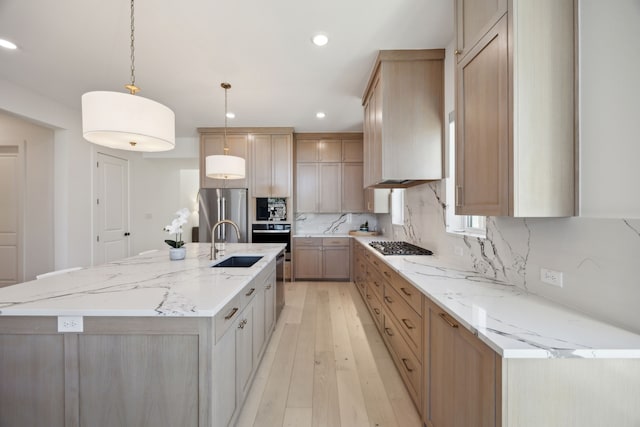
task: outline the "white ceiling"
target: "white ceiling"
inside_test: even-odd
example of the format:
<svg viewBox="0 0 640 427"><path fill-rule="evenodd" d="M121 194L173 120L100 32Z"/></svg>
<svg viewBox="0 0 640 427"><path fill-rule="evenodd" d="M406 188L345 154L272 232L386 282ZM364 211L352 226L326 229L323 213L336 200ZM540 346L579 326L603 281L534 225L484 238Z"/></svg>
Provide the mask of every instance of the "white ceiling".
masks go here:
<svg viewBox="0 0 640 427"><path fill-rule="evenodd" d="M453 38L453 0L328 0L317 2L298 0L231 0L224 2L209 0L135 0L135 82L142 90L139 95L164 103L176 113L176 134L180 137L196 136L198 127L224 125L224 90L219 86L222 81L230 81L229 110L237 114L228 126L291 126L300 132L341 131L362 131L361 98L378 49L444 48ZM130 81L130 4L128 0L0 0L0 38L9 39L18 45L18 51L0 50L0 77L80 111L81 94L95 90L125 91L123 85ZM309 39L315 32L325 32L331 39L323 49L313 45ZM328 114L322 121L315 117L317 110Z"/></svg>

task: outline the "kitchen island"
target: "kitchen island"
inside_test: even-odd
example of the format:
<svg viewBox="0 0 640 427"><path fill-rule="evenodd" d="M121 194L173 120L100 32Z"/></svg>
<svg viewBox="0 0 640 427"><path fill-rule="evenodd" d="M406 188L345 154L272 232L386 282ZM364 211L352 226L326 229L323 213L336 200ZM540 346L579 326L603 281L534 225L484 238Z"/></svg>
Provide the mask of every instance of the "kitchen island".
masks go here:
<svg viewBox="0 0 640 427"><path fill-rule="evenodd" d="M0 425L98 426L225 426L233 422L242 404L275 325L275 259L284 244L227 244L226 255L255 255L263 257L251 267L211 268L208 244L188 244L186 260L172 261L165 250L0 289Z"/></svg>

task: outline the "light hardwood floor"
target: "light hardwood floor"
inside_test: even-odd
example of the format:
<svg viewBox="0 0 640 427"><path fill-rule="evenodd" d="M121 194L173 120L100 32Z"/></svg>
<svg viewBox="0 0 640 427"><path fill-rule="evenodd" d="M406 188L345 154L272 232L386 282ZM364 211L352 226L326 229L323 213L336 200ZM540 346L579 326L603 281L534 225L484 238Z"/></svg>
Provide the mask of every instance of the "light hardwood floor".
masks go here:
<svg viewBox="0 0 640 427"><path fill-rule="evenodd" d="M382 427L421 427L421 421L371 317L353 283L337 282L288 282L285 286L286 304L237 422L238 427L277 427L281 426L302 427L310 426L343 427L373 426Z"/></svg>

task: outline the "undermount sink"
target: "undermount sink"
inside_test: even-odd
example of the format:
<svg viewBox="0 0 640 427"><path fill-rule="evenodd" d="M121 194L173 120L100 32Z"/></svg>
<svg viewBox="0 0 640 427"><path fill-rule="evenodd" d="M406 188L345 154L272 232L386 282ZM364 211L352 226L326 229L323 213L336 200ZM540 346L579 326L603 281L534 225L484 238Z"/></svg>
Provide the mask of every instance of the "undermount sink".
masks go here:
<svg viewBox="0 0 640 427"><path fill-rule="evenodd" d="M242 267L246 268L252 266L261 259L264 257L260 256L232 256L212 265L212 268L235 267Z"/></svg>

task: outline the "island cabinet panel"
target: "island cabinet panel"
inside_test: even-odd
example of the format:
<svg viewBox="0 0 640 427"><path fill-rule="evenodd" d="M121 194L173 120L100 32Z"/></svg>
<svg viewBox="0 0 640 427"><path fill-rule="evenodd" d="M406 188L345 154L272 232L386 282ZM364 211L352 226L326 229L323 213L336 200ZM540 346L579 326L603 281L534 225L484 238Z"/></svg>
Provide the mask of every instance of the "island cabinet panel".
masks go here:
<svg viewBox="0 0 640 427"><path fill-rule="evenodd" d="M30 335L14 334L16 335L0 335L0 426L32 426L45 425L53 427L65 425L64 376L64 340L61 334L48 335L44 334Z"/></svg>
<svg viewBox="0 0 640 427"><path fill-rule="evenodd" d="M198 337L194 335L91 335L81 334L78 339L79 385L81 398L79 402L80 426L122 426L126 425L183 426L198 426L198 344Z"/></svg>
<svg viewBox="0 0 640 427"><path fill-rule="evenodd" d="M216 342L213 353L213 384L214 382L212 407L213 415L213 426L228 426L237 410L236 363L236 334L234 329L225 334ZM235 327L240 323L237 320L233 322Z"/></svg>

